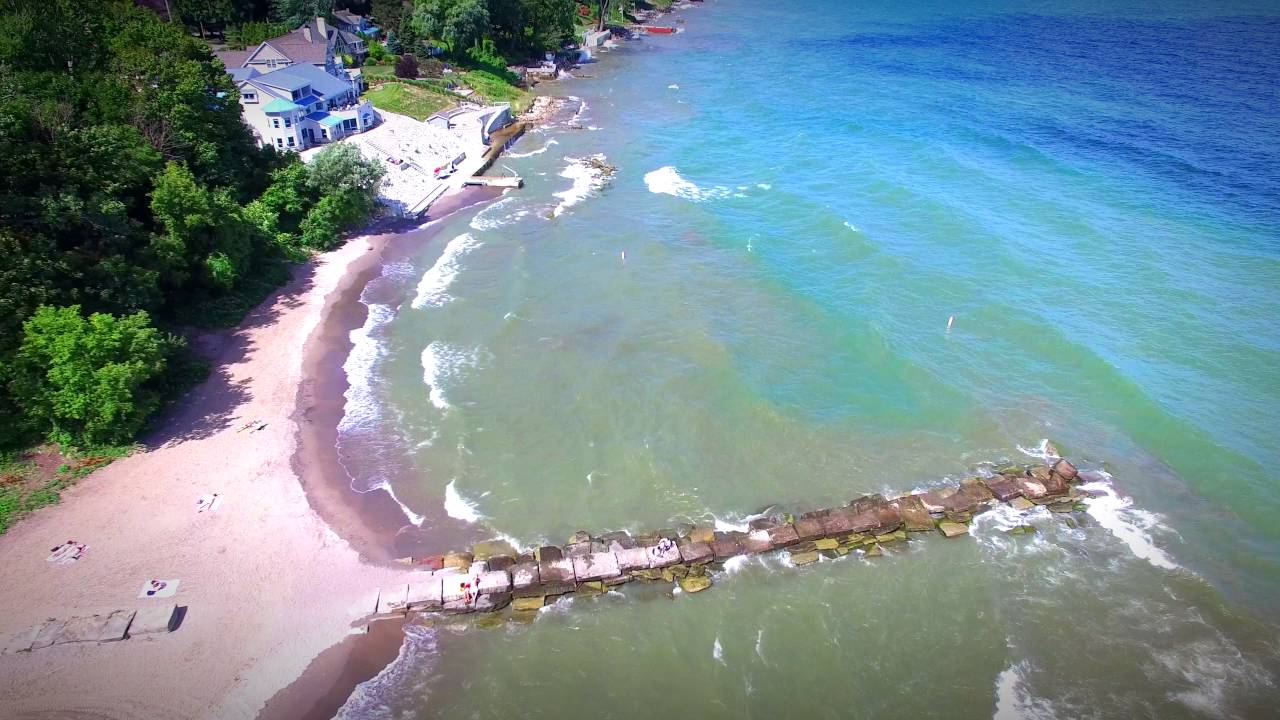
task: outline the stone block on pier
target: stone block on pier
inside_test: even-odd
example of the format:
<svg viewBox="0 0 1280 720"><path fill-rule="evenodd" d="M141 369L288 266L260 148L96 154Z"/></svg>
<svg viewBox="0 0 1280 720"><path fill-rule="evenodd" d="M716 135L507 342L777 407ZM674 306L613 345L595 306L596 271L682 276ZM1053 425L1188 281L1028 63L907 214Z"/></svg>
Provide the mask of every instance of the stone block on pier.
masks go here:
<svg viewBox="0 0 1280 720"><path fill-rule="evenodd" d="M474 610L478 612L493 612L501 609L510 604L512 597L511 593L507 592L497 592L493 593L483 593L475 598L474 606Z"/></svg>
<svg viewBox="0 0 1280 720"><path fill-rule="evenodd" d="M512 580L513 592L516 597L530 597L543 594L539 588L540 584L539 565L535 562L525 562L513 566L510 571Z"/></svg>
<svg viewBox="0 0 1280 720"><path fill-rule="evenodd" d="M714 552L708 542L690 542L679 547L680 557L685 564L700 564L710 562L714 556Z"/></svg>
<svg viewBox="0 0 1280 720"><path fill-rule="evenodd" d="M480 574L475 588L482 593L502 593L509 592L511 588L511 576L505 571L491 571Z"/></svg>
<svg viewBox="0 0 1280 720"><path fill-rule="evenodd" d="M664 537L656 544L645 548L650 568L662 568L677 564L683 560L679 547L675 541Z"/></svg>
<svg viewBox="0 0 1280 720"><path fill-rule="evenodd" d="M797 531L792 523L783 523L767 529L764 531L774 547L785 547L796 543L800 541Z"/></svg>
<svg viewBox="0 0 1280 720"><path fill-rule="evenodd" d="M563 551L557 546L543 546L536 549L534 552L535 559L539 562L548 561L555 561L563 559Z"/></svg>
<svg viewBox="0 0 1280 720"><path fill-rule="evenodd" d="M405 607L408 590L408 584L398 584L380 590L377 609L377 613L383 614L404 613Z"/></svg>
<svg viewBox="0 0 1280 720"><path fill-rule="evenodd" d="M595 553L606 552L607 550L606 546L601 541L592 540L592 541L573 543L565 546L563 550L563 556L571 558L583 556Z"/></svg>
<svg viewBox="0 0 1280 720"><path fill-rule="evenodd" d="M437 611L443 608L443 576L433 576L417 582L409 583L405 607L409 611Z"/></svg>
<svg viewBox="0 0 1280 720"><path fill-rule="evenodd" d="M933 519L917 495L906 495L889 502L897 511L903 522L904 529L910 532L932 531L935 527Z"/></svg>
<svg viewBox="0 0 1280 720"><path fill-rule="evenodd" d="M798 538L800 541L815 540L823 536L821 521L815 518L805 518L803 517L795 521L794 528Z"/></svg>
<svg viewBox="0 0 1280 720"><path fill-rule="evenodd" d="M769 535L768 529L757 529L749 532L741 541L744 552L751 554L758 554L771 551L774 547Z"/></svg>
<svg viewBox="0 0 1280 720"><path fill-rule="evenodd" d="M1051 468L1054 473L1060 476L1068 483L1076 481L1079 475L1077 468L1072 463L1065 459L1059 459Z"/></svg>
<svg viewBox="0 0 1280 720"><path fill-rule="evenodd" d="M500 555L513 556L517 554L516 550L508 541L502 540L490 540L473 544L472 549L472 554L475 560L485 560L491 557Z"/></svg>
<svg viewBox="0 0 1280 720"><path fill-rule="evenodd" d="M1021 490L1017 481L1018 477L1012 477L1004 475L998 475L985 480L986 485L996 499L1003 502L1007 502L1017 497L1021 497Z"/></svg>
<svg viewBox="0 0 1280 720"><path fill-rule="evenodd" d="M613 552L594 552L589 554L576 556L572 558L574 572L578 583L614 577L620 574L619 562Z"/></svg>
<svg viewBox="0 0 1280 720"><path fill-rule="evenodd" d="M615 531L602 535L599 539L605 546L607 550L616 552L619 550L631 549L637 547L636 541L625 531Z"/></svg>
<svg viewBox="0 0 1280 720"><path fill-rule="evenodd" d="M649 561L649 548L641 547L635 547L631 548L618 548L613 550L613 553L617 559L619 570L625 572L646 569L650 568Z"/></svg>
<svg viewBox="0 0 1280 720"><path fill-rule="evenodd" d="M571 592L575 589L577 580L574 569L574 562L570 557L556 560L543 561L538 564L538 569L541 585L542 594L550 595L561 594Z"/></svg>
<svg viewBox="0 0 1280 720"><path fill-rule="evenodd" d="M718 536L712 541L711 545L713 553L715 559L721 561L743 553L743 549L737 533L717 533Z"/></svg>
<svg viewBox="0 0 1280 720"><path fill-rule="evenodd" d="M689 541L696 543L706 543L708 544L714 540L715 532L714 527L704 526L696 526L688 534Z"/></svg>
<svg viewBox="0 0 1280 720"><path fill-rule="evenodd" d="M850 508L838 508L828 511L820 520L824 535L829 537L848 534L854 532L855 514Z"/></svg>

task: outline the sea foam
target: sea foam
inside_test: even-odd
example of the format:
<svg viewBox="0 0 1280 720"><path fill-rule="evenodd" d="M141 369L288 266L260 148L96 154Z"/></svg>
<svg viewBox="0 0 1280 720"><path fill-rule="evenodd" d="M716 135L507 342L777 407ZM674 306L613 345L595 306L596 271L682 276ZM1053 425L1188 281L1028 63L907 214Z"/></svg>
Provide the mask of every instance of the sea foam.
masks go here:
<svg viewBox="0 0 1280 720"><path fill-rule="evenodd" d="M483 517L480 513L476 504L462 496L456 488L456 479L449 482L445 490L444 509L450 517L470 523L476 523Z"/></svg>
<svg viewBox="0 0 1280 720"><path fill-rule="evenodd" d="M473 367L476 363L477 354L434 340L421 353L421 364L423 371L423 383L429 387L429 399L433 406L442 411L449 410L451 406L446 397L444 387L446 382L456 378L465 367Z"/></svg>
<svg viewBox="0 0 1280 720"><path fill-rule="evenodd" d="M447 244L443 252L430 269L425 272L418 284L416 296L412 303L413 308L440 307L453 299L447 291L459 272L459 260L478 244L474 236L469 233L465 233L456 237Z"/></svg>
<svg viewBox="0 0 1280 720"><path fill-rule="evenodd" d="M1120 496L1109 482L1099 480L1080 485L1081 489L1096 493L1096 497L1082 499L1089 514L1101 525L1129 547L1133 554L1159 568L1172 570L1179 567L1168 554L1153 543L1149 530L1160 524L1159 516L1148 511L1133 508L1133 499ZM1110 478L1105 472L1101 472L1102 477Z"/></svg>
<svg viewBox="0 0 1280 720"><path fill-rule="evenodd" d="M666 194L696 202L733 197L745 197L743 193L730 188L720 186L702 187L682 177L674 166L667 165L644 175L644 180L650 192L657 194Z"/></svg>
<svg viewBox="0 0 1280 720"><path fill-rule="evenodd" d="M552 210L552 216L557 217L596 192L608 182L609 177L607 172L591 161L605 162L603 153L584 158L569 157L567 166L561 171L560 176L574 181L569 189L553 194L562 201Z"/></svg>

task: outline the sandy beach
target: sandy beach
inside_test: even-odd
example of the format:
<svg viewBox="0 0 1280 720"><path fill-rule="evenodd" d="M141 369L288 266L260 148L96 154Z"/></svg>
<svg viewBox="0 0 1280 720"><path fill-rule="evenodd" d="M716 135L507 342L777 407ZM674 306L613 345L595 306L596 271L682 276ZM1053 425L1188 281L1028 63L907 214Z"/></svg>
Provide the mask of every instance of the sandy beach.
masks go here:
<svg viewBox="0 0 1280 720"><path fill-rule="evenodd" d="M253 312L220 344L212 376L173 409L140 451L88 477L64 495L61 505L37 513L0 538L0 563L17 582L0 583L0 636L7 637L46 618L172 601L189 609L180 629L168 635L109 644L58 645L30 653L0 656L0 706L5 717L198 718L253 718L268 699L300 675L315 657L353 633L352 622L373 608L378 587L404 570L368 563L313 510L295 469L304 350L335 302L375 265L388 236L362 236L298 269L294 279ZM181 579L178 592L171 601L137 598L140 587L149 578ZM84 558L67 566L45 562L51 548L70 538L88 544ZM196 498L216 491L224 500L215 513L196 513ZM237 430L250 420L266 426L254 432Z"/></svg>

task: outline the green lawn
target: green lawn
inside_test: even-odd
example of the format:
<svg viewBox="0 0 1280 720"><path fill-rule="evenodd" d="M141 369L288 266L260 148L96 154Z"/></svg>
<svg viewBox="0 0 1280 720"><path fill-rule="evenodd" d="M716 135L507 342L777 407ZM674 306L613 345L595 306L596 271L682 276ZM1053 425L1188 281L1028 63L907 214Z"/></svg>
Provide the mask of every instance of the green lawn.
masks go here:
<svg viewBox="0 0 1280 720"><path fill-rule="evenodd" d="M421 121L426 120L431 114L454 104L449 96L404 83L396 82L388 82L376 86L365 92L364 98L370 101L376 108L412 117Z"/></svg>

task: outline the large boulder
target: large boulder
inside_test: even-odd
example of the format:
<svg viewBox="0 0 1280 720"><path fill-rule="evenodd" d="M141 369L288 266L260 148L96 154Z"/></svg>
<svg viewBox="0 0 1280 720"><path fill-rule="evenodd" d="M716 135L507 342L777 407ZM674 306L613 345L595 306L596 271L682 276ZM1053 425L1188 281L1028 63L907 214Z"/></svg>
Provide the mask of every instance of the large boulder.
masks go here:
<svg viewBox="0 0 1280 720"><path fill-rule="evenodd" d="M880 534L897 529L902 523L902 518L897 508L891 504L881 494L874 494L861 497L852 501L848 507L854 515L851 532Z"/></svg>
<svg viewBox="0 0 1280 720"><path fill-rule="evenodd" d="M1021 490L1017 481L1018 477L1011 477L1003 475L997 475L985 480L986 485L994 497L1003 502L1007 502L1017 497L1021 497Z"/></svg>
<svg viewBox="0 0 1280 720"><path fill-rule="evenodd" d="M819 560L820 556L816 550L811 551L795 552L790 554L790 559L793 564L797 566L802 566L815 563Z"/></svg>
<svg viewBox="0 0 1280 720"><path fill-rule="evenodd" d="M571 535L568 544L575 544L588 543L592 541L592 537L587 531L579 530Z"/></svg>
<svg viewBox="0 0 1280 720"><path fill-rule="evenodd" d="M969 528L966 524L947 521L941 521L938 526L939 531L946 537L951 538L969 533Z"/></svg>
<svg viewBox="0 0 1280 720"><path fill-rule="evenodd" d="M679 547L681 558L684 563L689 565L706 563L711 561L714 557L714 552L709 543L703 542L689 542Z"/></svg>
<svg viewBox="0 0 1280 720"><path fill-rule="evenodd" d="M513 593L518 597L527 597L535 595L541 595L539 566L536 562L515 564L510 570L512 581Z"/></svg>
<svg viewBox="0 0 1280 720"><path fill-rule="evenodd" d="M743 549L746 553L753 554L765 553L771 551L774 547L769 535L768 529L757 529L749 532L741 541Z"/></svg>
<svg viewBox="0 0 1280 720"><path fill-rule="evenodd" d="M614 549L613 553L617 559L619 568L623 572L645 569L649 569L649 548L641 547L635 547L624 549Z"/></svg>
<svg viewBox="0 0 1280 720"><path fill-rule="evenodd" d="M705 575L689 575L678 580L678 584L682 591L686 593L696 593L711 587L712 583L711 578Z"/></svg>
<svg viewBox="0 0 1280 720"><path fill-rule="evenodd" d="M645 547L650 568L662 568L677 564L682 561L681 551L677 543L673 539L662 537L656 545Z"/></svg>
<svg viewBox="0 0 1280 720"><path fill-rule="evenodd" d="M637 544L627 531L614 531L603 535L598 539L604 543L608 550L615 551L625 549L635 548Z"/></svg>
<svg viewBox="0 0 1280 720"><path fill-rule="evenodd" d="M828 511L820 520L822 524L823 534L827 536L845 535L854 532L854 525L856 516L850 508L839 508Z"/></svg>
<svg viewBox="0 0 1280 720"><path fill-rule="evenodd" d="M1059 459L1051 468L1054 473L1060 476L1068 483L1073 482L1078 478L1079 474L1077 469L1072 463L1065 459Z"/></svg>
<svg viewBox="0 0 1280 720"><path fill-rule="evenodd" d="M543 561L538 564L539 577L541 584L541 593L548 595L562 594L573 591L577 581L574 569L574 561L568 557L556 560Z"/></svg>
<svg viewBox="0 0 1280 720"><path fill-rule="evenodd" d="M445 555L443 559L443 568L470 568L474 560L474 556L468 552L452 552Z"/></svg>

